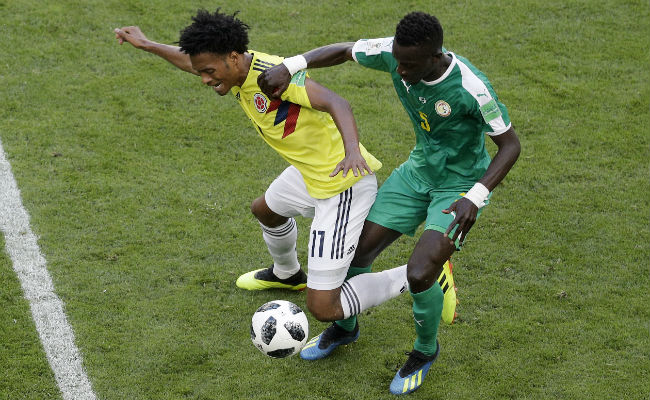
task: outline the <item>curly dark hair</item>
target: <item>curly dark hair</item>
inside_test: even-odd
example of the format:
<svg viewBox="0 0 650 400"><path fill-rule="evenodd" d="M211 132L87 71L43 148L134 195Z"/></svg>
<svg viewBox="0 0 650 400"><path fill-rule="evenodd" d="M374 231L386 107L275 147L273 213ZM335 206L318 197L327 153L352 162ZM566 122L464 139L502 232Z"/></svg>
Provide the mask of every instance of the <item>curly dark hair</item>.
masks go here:
<svg viewBox="0 0 650 400"><path fill-rule="evenodd" d="M215 12L211 13L204 9L198 9L196 16L192 17L193 23L180 31L180 38L178 43L182 52L192 56L201 53L227 54L233 51L242 54L247 51L247 47L249 42L248 33L249 26L236 18L237 12L232 15L228 15L220 12L220 7Z"/></svg>
<svg viewBox="0 0 650 400"><path fill-rule="evenodd" d="M434 50L441 49L443 42L443 30L439 21L436 17L423 12L412 12L403 17L396 27L395 41L401 46L417 46L427 44L433 47Z"/></svg>

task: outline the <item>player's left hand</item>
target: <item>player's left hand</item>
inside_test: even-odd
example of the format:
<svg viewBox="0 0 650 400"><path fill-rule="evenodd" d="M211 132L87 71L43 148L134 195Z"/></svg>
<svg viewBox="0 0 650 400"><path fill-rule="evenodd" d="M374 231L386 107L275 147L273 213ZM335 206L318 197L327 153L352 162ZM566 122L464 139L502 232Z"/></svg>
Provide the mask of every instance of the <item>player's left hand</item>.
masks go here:
<svg viewBox="0 0 650 400"><path fill-rule="evenodd" d="M346 155L344 159L340 162L337 165L333 171L329 176L332 177L336 176L339 172L343 171L343 177L347 177L346 176L351 169L355 177L360 175L365 176L367 171L368 174L373 174L373 172L369 166L367 165L366 161L360 153Z"/></svg>
<svg viewBox="0 0 650 400"><path fill-rule="evenodd" d="M478 214L478 207L471 201L461 197L460 199L451 204L448 208L441 211L446 214L451 214L455 216L454 220L452 222L448 227L444 235L446 238L456 225L457 227L451 240L453 244L459 238L460 242L463 242L467 234L475 222Z"/></svg>

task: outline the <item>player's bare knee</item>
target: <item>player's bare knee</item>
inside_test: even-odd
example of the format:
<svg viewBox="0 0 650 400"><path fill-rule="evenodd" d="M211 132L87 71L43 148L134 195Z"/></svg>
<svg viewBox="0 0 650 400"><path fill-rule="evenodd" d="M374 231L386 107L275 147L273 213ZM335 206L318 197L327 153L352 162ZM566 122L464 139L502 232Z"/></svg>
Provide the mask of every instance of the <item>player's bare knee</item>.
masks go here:
<svg viewBox="0 0 650 400"><path fill-rule="evenodd" d="M411 291L415 293L427 290L435 283L444 263L444 261L435 264L431 258L419 258L412 256L407 267L407 278Z"/></svg>
<svg viewBox="0 0 650 400"><path fill-rule="evenodd" d="M336 318L332 312L324 307L317 305L310 305L308 302L308 308L310 312L314 318L321 322L331 322L341 318Z"/></svg>
<svg viewBox="0 0 650 400"><path fill-rule="evenodd" d="M259 216L261 212L260 210L261 202L263 201L263 197L260 197L252 201L250 208L252 214L259 220Z"/></svg>
<svg viewBox="0 0 650 400"><path fill-rule="evenodd" d="M278 226L286 222L288 218L275 213L270 209L266 203L264 196L260 196L251 203L251 212L256 218L260 222L266 226L271 227Z"/></svg>
<svg viewBox="0 0 650 400"><path fill-rule="evenodd" d="M429 281L433 281L433 275L429 269L421 265L413 265L409 264L407 268L407 279L411 287L417 286L424 285Z"/></svg>
<svg viewBox="0 0 650 400"><path fill-rule="evenodd" d="M307 296L307 307L311 314L318 320L322 322L330 322L342 319L343 317L343 312L339 302L334 301L336 296L338 296L337 291L315 291L309 290Z"/></svg>
<svg viewBox="0 0 650 400"><path fill-rule="evenodd" d="M407 273L407 278L412 290L416 292L428 289L434 284L442 270L444 264L449 258L454 250L454 246L448 243L448 241L441 233L436 231L426 230L421 237L416 246L408 262Z"/></svg>

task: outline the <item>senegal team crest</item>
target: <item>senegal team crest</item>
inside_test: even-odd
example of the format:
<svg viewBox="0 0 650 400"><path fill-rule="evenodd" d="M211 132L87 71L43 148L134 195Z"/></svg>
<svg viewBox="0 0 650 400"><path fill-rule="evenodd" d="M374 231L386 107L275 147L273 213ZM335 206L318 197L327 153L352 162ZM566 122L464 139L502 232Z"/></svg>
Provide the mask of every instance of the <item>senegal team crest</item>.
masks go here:
<svg viewBox="0 0 650 400"><path fill-rule="evenodd" d="M435 109L438 115L442 117L446 117L450 115L451 111L451 107L450 106L447 102L443 100L440 100L435 103Z"/></svg>
<svg viewBox="0 0 650 400"><path fill-rule="evenodd" d="M265 96L260 93L256 93L253 98L255 107L258 112L261 113L265 113L267 110L268 106L268 102Z"/></svg>

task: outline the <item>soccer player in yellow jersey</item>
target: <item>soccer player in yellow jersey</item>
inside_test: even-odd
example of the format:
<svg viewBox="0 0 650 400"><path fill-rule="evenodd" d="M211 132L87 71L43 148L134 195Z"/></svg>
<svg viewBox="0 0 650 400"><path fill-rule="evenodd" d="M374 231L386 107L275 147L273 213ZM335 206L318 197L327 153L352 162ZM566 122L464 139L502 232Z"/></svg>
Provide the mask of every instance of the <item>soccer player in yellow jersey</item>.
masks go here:
<svg viewBox="0 0 650 400"><path fill-rule="evenodd" d="M248 49L248 26L232 15L199 10L192 23L182 31L178 47L150 41L135 25L114 30L120 44L127 42L135 47L160 56L182 70L200 76L203 83L210 86L221 96L232 93L262 139L291 164L271 184L264 195L254 200L250 209L261 225L263 236L273 260L272 267L251 272L240 277L237 284L247 289L260 289L275 287L299 290L307 286L307 307L319 321L334 321L350 318L407 290L406 265L377 273L364 273L356 276L349 268L366 217L377 193L377 181L373 172L382 166L359 142L356 125L349 102L307 77L305 73L295 74L288 88L279 99L271 101L258 86L257 78L266 69L282 62L282 58ZM313 219L308 250L308 276L301 270L296 251L297 228L294 218L299 215ZM329 353L339 345L351 342L359 337L357 324L354 330L322 351Z"/></svg>

